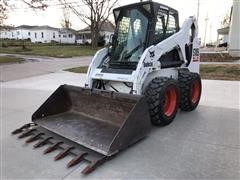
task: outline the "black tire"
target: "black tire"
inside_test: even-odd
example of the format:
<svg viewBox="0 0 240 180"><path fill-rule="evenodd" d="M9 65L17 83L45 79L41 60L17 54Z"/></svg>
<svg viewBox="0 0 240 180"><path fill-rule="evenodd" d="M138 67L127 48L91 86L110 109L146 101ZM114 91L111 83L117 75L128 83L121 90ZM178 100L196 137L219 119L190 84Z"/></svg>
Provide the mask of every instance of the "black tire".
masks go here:
<svg viewBox="0 0 240 180"><path fill-rule="evenodd" d="M179 92L178 83L176 80L165 77L159 77L155 78L151 81L146 89L145 93L147 100L149 108L150 118L153 125L161 126L165 126L171 123L174 119L176 115L178 109L179 103Z"/></svg>
<svg viewBox="0 0 240 180"><path fill-rule="evenodd" d="M180 98L180 106L181 110L186 111L190 111L194 110L198 106L201 96L202 87L200 75L196 73L192 73L187 71L180 71L179 74L179 78Z"/></svg>

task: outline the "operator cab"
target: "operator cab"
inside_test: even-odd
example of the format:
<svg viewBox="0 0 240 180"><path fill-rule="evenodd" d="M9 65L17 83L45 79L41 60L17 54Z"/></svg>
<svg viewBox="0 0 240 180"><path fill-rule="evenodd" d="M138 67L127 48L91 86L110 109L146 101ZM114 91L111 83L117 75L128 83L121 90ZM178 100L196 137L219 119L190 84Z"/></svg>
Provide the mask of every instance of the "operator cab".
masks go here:
<svg viewBox="0 0 240 180"><path fill-rule="evenodd" d="M116 69L135 70L144 50L149 46L157 44L175 33L179 30L178 16L178 12L171 8L161 4L149 1L147 2L142 2L129 5L114 9L114 15L116 27L115 32L113 38L111 51L104 61L101 65L103 72L111 72L111 68L116 74Z"/></svg>

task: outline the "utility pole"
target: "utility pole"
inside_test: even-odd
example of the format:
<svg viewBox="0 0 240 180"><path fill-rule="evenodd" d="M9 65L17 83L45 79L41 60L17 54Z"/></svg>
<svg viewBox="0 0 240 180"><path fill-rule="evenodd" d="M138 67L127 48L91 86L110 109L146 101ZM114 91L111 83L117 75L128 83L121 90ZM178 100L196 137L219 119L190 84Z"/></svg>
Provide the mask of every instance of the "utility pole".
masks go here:
<svg viewBox="0 0 240 180"><path fill-rule="evenodd" d="M212 21L210 24L210 30L209 37L210 43L212 46Z"/></svg>
<svg viewBox="0 0 240 180"><path fill-rule="evenodd" d="M198 0L197 13L197 23L199 19L199 15L200 5L200 0Z"/></svg>
<svg viewBox="0 0 240 180"><path fill-rule="evenodd" d="M207 30L207 26L209 18L208 17L208 12L207 15L205 19L205 28L204 41L203 45L206 46L206 38Z"/></svg>

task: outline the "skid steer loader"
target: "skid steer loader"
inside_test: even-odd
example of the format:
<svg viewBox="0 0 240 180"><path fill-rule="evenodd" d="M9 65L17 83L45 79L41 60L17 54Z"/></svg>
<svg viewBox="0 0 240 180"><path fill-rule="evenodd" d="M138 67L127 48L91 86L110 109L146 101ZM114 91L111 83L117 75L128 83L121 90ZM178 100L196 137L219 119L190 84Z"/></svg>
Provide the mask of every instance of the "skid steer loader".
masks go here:
<svg viewBox="0 0 240 180"><path fill-rule="evenodd" d="M117 153L140 140L148 134L151 128L151 124L162 126L170 124L175 117L179 108L184 111L192 111L197 107L201 94L201 80L199 74L199 47L196 17L190 17L186 19L181 28L179 27L178 12L170 7L150 1L145 1L113 9L116 25L116 29L110 46L98 51L94 57L88 69L86 83L84 88L67 85L60 86L32 116L33 123L27 124L15 130L12 134L19 134L19 138L30 137L26 140L27 144L36 140L35 148L48 145L44 153L49 153L57 149L63 149L54 159L58 160L68 155L74 156L68 167L75 165L85 160L90 163L81 173L88 174L99 165Z"/></svg>

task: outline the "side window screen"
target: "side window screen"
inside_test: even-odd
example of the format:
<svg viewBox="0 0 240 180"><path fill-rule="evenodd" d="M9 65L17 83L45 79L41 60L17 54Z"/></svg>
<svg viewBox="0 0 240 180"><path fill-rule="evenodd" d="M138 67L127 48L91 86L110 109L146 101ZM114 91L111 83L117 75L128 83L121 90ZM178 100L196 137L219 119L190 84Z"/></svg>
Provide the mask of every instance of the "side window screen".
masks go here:
<svg viewBox="0 0 240 180"><path fill-rule="evenodd" d="M163 34L163 25L162 20L158 18L158 20L156 24L155 33L156 36L158 36L162 34Z"/></svg>
<svg viewBox="0 0 240 180"><path fill-rule="evenodd" d="M120 20L118 35L118 39L119 43L123 43L123 42L127 41L128 36L129 26L130 18L128 17L123 17L121 21Z"/></svg>
<svg viewBox="0 0 240 180"><path fill-rule="evenodd" d="M169 16L166 32L166 37L168 37L174 34L174 32L175 34L177 30L176 27L176 21L173 15L170 14Z"/></svg>
<svg viewBox="0 0 240 180"><path fill-rule="evenodd" d="M177 32L177 23L175 18L172 12L167 9L163 9L159 8L157 16L157 18L155 30L155 39L154 43L158 43L172 35Z"/></svg>
<svg viewBox="0 0 240 180"><path fill-rule="evenodd" d="M160 9L159 9L157 17L157 20L155 30L155 37L156 41L160 41L164 39L164 29L166 29L167 17L167 11Z"/></svg>

